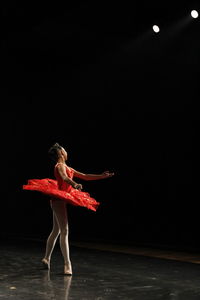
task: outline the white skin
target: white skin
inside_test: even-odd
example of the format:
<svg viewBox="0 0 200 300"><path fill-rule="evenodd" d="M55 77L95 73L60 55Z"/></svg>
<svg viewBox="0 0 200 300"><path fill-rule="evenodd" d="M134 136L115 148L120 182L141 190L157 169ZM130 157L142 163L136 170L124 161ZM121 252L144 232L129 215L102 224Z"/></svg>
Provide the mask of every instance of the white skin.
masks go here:
<svg viewBox="0 0 200 300"><path fill-rule="evenodd" d="M69 246L68 237L69 231L67 210L66 203L61 200L51 201L51 206L53 213L53 226L52 231L47 239L45 256L42 261L46 267L50 268L50 261L53 250L57 239L60 234L60 246L61 250L64 260L64 275L72 275L72 269L69 252ZM58 161L57 159L58 167L58 171L62 179L73 187L80 190L82 189L82 185L77 183L73 180L68 177L66 171L66 163L68 156L66 151L63 147L62 149L58 150ZM106 171L100 174L85 174L77 171L73 169L74 173L74 177L76 177L85 180L96 180L108 178L113 176L115 174L108 171Z"/></svg>

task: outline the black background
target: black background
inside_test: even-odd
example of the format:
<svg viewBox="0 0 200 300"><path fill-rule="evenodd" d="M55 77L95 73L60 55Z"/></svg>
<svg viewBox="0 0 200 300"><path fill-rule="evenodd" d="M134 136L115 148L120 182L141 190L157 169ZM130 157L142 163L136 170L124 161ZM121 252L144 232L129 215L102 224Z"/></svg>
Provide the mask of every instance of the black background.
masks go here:
<svg viewBox="0 0 200 300"><path fill-rule="evenodd" d="M106 180L89 182L81 182L85 190L102 203L96 213L80 207L69 207L70 230L72 239L100 239L108 241L163 244L199 247L198 174L198 114L199 56L200 51L199 32L199 19L192 19L190 15L191 9L198 9L198 3L194 1L172 1L138 1L115 3L90 1L74 2L23 2L7 1L1 5L2 34L1 39L1 145L2 155L1 174L1 234L15 236L46 237L51 229L51 213L48 198L36 192L22 191L22 186L31 178L53 178L53 167L46 153L53 143L58 142L64 146L68 152L69 158L68 164L77 170L87 173L100 173L106 170L115 171L115 176ZM151 30L154 24L160 25L161 30L158 35Z"/></svg>

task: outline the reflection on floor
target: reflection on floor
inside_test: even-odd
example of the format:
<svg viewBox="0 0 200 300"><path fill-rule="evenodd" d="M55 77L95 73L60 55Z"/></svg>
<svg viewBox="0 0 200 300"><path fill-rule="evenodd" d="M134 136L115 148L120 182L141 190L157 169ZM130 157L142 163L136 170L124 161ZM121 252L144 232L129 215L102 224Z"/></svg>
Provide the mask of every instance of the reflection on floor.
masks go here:
<svg viewBox="0 0 200 300"><path fill-rule="evenodd" d="M63 264L59 246L57 245L52 256L51 271L42 269L41 260L43 256L45 244L36 242L25 241L22 243L14 241L0 243L0 299L27 300L42 300L47 299L54 300L102 300L119 299L146 300L169 299L192 300L200 299L200 266L197 264L174 260L151 257L145 253L122 253L120 249L114 251L110 249L105 249L105 244L103 250L92 249L92 245L71 245L71 258L73 266L73 276L71 277L62 275ZM101 245L93 245L93 249L98 247Z"/></svg>

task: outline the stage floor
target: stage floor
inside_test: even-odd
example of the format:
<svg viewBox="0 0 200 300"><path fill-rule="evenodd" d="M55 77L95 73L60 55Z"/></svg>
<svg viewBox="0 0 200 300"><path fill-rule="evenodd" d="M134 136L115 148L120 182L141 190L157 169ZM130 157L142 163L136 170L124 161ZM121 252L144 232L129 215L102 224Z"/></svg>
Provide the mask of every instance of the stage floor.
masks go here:
<svg viewBox="0 0 200 300"><path fill-rule="evenodd" d="M0 299L4 300L42 300L46 299L51 300L105 300L115 299L150 300L164 299L195 300L200 299L200 265L197 263L167 259L150 256L144 254L125 253L114 251L97 250L97 249L71 245L71 257L73 268L73 277L62 276L63 264L62 258L58 244L57 244L52 257L51 271L42 270L41 259L44 253L45 243L25 241L21 242L11 241L7 242L3 241L0 247Z"/></svg>

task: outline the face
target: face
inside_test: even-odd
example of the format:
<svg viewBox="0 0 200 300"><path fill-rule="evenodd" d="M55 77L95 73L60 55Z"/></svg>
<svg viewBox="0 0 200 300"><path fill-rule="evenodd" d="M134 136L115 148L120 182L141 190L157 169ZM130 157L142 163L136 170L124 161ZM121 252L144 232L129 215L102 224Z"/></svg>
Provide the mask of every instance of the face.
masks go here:
<svg viewBox="0 0 200 300"><path fill-rule="evenodd" d="M61 150L61 154L64 158L66 162L66 159L67 161L68 155L65 149L63 147Z"/></svg>

